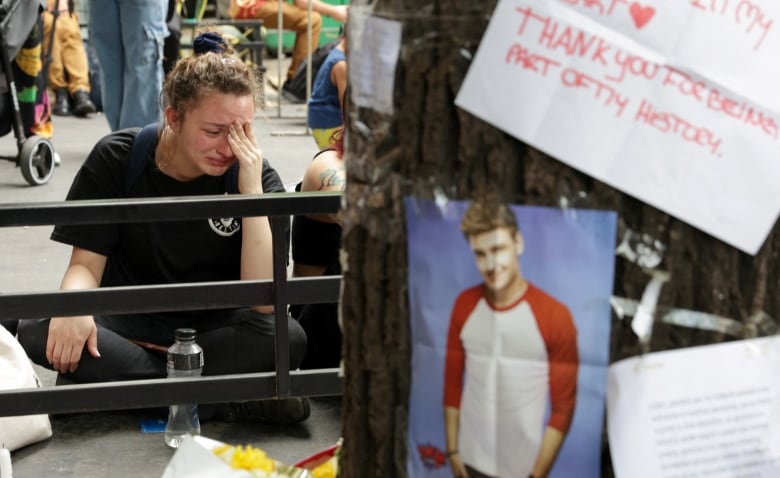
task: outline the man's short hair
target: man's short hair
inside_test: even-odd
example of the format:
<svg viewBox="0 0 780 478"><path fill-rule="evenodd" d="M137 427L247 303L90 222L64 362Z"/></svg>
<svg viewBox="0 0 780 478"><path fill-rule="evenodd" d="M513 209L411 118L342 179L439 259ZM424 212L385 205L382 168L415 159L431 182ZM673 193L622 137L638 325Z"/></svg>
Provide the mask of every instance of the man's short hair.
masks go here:
<svg viewBox="0 0 780 478"><path fill-rule="evenodd" d="M486 197L476 199L469 205L461 221L460 229L467 238L493 230L502 227L508 228L513 232L518 232L519 229L515 215L509 205L504 202L499 201L497 197Z"/></svg>

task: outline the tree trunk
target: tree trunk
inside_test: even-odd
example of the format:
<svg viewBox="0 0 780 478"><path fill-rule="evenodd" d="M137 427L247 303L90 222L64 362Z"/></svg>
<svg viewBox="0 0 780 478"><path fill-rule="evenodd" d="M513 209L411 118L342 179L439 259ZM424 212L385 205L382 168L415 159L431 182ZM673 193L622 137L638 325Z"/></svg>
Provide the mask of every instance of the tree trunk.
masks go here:
<svg viewBox="0 0 780 478"><path fill-rule="evenodd" d="M615 210L619 215L618 243L629 233L644 235L664 247L662 261L654 268L671 273L659 299L659 308L691 309L730 318L749 326L726 332L688 328L657 322L649 348L654 351L711 343L774 332L774 319L780 314L778 298L766 290L780 275L776 257L780 239L775 228L756 257L749 256L694 228L561 163L455 107L454 100L494 8L496 1L421 0L375 1L373 15L402 22L403 40L395 77L395 115L391 117L348 105L347 184L344 211L344 278L342 304L345 371L342 477L405 476L407 415L410 378L410 344L403 197L413 195L423 198L469 199L484 189L500 190L510 203L588 208ZM639 300L650 276L636 263L619 257L616 263L614 296ZM611 361L638 354L641 349L628 321L612 317ZM604 477L613 476L605 443ZM366 5L366 0L352 0L352 6ZM762 318L758 330L752 323Z"/></svg>

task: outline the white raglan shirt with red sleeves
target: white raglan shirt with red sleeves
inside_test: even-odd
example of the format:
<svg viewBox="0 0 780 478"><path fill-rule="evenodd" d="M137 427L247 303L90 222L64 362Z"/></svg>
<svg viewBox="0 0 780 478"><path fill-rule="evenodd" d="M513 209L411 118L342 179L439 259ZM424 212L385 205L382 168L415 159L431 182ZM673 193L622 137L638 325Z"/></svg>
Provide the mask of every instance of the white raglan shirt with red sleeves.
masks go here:
<svg viewBox="0 0 780 478"><path fill-rule="evenodd" d="M488 303L481 286L466 290L458 298L453 309L448 340L448 350L445 368L445 406L460 407L458 441L459 454L463 462L488 475L502 477L529 476L538 455L545 426L544 418L549 390L553 412L547 425L566 431L570 423L575 404L577 363L576 330L567 307L529 283L528 291L516 303L504 308L497 308Z"/></svg>

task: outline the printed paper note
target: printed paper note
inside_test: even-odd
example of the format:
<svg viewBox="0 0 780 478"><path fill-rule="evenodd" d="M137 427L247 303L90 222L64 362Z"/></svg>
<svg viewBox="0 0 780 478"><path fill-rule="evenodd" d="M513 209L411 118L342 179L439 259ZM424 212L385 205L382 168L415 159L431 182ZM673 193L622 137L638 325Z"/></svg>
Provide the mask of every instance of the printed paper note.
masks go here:
<svg viewBox="0 0 780 478"><path fill-rule="evenodd" d="M685 476L720 478L747 476L758 478L773 478L780 475L780 384L777 379L780 368L780 338L772 337L656 353L621 361L610 366L607 396L609 441L616 478L669 478Z"/></svg>
<svg viewBox="0 0 780 478"><path fill-rule="evenodd" d="M358 106L367 107L388 115L393 114L393 97L395 70L400 49L401 35L401 23L369 15L365 9L351 6L349 28L349 81L353 100Z"/></svg>

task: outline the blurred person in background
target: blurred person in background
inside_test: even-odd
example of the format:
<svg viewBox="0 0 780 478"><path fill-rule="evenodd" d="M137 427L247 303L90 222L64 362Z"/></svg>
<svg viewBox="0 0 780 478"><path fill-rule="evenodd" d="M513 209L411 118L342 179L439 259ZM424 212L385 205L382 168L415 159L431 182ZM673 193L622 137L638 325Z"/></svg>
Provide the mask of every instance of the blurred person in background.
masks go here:
<svg viewBox="0 0 780 478"><path fill-rule="evenodd" d="M149 124L158 120L160 108L159 100L163 79L163 45L168 32L166 25L167 0L88 0L90 41L95 48L101 69L102 106L106 118L112 131Z"/></svg>
<svg viewBox="0 0 780 478"><path fill-rule="evenodd" d="M329 53L317 72L312 88L312 93L308 103L307 114L307 123L319 148L324 149L332 145L334 133L344 126L343 117L344 98L347 85L347 65L346 56L347 46L346 29L342 28L342 33L338 42Z"/></svg>
<svg viewBox="0 0 780 478"><path fill-rule="evenodd" d="M73 10L73 1L65 0L47 0L47 10L43 14L43 46L48 58L48 87L56 94L52 113L61 116L73 115L84 118L97 110L90 98L91 89L87 56L81 34L78 15ZM50 36L54 25L54 37Z"/></svg>
<svg viewBox="0 0 780 478"><path fill-rule="evenodd" d="M295 31L296 35L293 49L291 62L287 72L285 84L282 88L283 92L286 84L292 79L301 63L307 58L309 51L313 52L318 47L322 26L322 15L330 17L339 22L345 22L347 18L347 5L334 5L318 0L295 0L291 3L281 1L282 19L283 24L279 25L279 13L280 3L276 0L230 0L228 15L235 19L261 19L266 28L278 28ZM309 21L308 10L310 1L312 9L311 22L311 43L307 42L307 36Z"/></svg>

